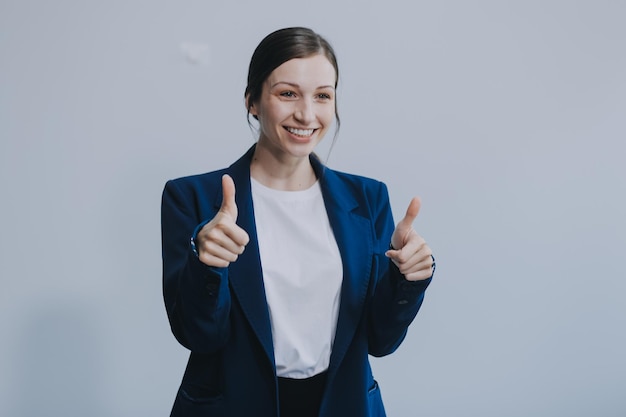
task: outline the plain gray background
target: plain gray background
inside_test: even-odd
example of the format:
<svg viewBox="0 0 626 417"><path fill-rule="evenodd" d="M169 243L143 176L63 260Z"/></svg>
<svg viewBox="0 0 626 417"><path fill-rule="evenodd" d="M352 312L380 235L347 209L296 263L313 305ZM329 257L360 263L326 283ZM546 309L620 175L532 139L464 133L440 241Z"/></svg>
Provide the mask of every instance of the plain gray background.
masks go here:
<svg viewBox="0 0 626 417"><path fill-rule="evenodd" d="M390 417L626 416L626 268L624 263L626 224L626 1L328 1L10 1L0 1L0 338L0 415L16 417L73 416L167 416L188 357L170 333L162 302L159 216L161 192L166 179L226 167L255 141L246 123L243 96L248 60L262 36L283 26L310 26L331 40L339 57L341 133L328 161L330 167L381 179L388 184L397 220L414 194L422 197L422 210L415 225L437 254L438 274L403 346L393 355L373 362Z"/></svg>

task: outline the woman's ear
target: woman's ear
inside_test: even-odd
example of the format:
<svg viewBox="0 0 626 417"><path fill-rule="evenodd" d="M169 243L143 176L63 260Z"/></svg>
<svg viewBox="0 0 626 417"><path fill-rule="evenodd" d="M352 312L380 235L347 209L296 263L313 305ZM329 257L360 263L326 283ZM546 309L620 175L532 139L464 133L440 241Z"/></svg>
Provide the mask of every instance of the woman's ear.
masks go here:
<svg viewBox="0 0 626 417"><path fill-rule="evenodd" d="M258 120L258 113L254 104L250 100L250 95L248 94L245 98L245 102L246 108L249 114L251 114L254 118Z"/></svg>

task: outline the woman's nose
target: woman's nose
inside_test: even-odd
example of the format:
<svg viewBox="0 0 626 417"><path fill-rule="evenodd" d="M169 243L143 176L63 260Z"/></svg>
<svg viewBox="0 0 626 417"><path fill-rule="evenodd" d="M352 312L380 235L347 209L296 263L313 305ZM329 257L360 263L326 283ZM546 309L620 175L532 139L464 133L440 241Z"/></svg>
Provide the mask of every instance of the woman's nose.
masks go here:
<svg viewBox="0 0 626 417"><path fill-rule="evenodd" d="M307 99L303 99L298 102L294 116L296 120L305 125L311 123L315 118L313 103Z"/></svg>

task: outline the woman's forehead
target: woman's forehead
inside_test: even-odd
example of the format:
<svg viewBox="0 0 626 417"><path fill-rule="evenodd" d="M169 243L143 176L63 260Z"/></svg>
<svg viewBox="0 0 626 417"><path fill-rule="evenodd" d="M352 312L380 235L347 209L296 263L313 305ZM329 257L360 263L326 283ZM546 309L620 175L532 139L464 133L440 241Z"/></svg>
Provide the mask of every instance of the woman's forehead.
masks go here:
<svg viewBox="0 0 626 417"><path fill-rule="evenodd" d="M335 69L331 62L323 55L319 54L303 58L295 58L285 62L272 71L267 80L270 87L279 83L284 83L302 87L307 86L314 86L314 88L325 87L327 86L333 88L336 83L336 74Z"/></svg>

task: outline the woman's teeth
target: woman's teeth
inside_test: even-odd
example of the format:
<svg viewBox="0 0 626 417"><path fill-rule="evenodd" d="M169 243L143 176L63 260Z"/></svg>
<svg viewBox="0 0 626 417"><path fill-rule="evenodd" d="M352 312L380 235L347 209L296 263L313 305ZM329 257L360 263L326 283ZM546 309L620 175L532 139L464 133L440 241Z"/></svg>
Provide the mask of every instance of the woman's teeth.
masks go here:
<svg viewBox="0 0 626 417"><path fill-rule="evenodd" d="M314 129L296 129L294 128L286 127L286 130L293 134L298 136L307 137L312 135L314 131Z"/></svg>

